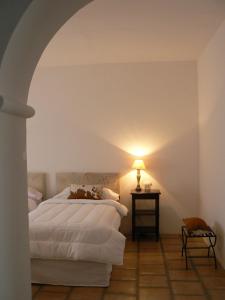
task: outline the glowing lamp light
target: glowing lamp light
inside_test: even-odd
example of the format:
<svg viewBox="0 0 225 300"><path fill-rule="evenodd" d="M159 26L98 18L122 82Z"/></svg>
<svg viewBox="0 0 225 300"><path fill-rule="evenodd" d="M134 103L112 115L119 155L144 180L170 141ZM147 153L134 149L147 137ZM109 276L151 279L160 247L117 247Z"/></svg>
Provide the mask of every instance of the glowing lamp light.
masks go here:
<svg viewBox="0 0 225 300"><path fill-rule="evenodd" d="M132 167L132 168L137 170L137 184L136 191L139 192L141 191L140 183L141 175L140 170L144 170L145 169L145 165L143 160L139 159L136 159L133 164Z"/></svg>
<svg viewBox="0 0 225 300"><path fill-rule="evenodd" d="M133 155L137 157L142 157L148 155L150 153L149 149L141 148L132 148L129 152Z"/></svg>
<svg viewBox="0 0 225 300"><path fill-rule="evenodd" d="M132 167L132 168L137 170L141 170L145 169L145 165L143 160L139 159L136 159L133 164Z"/></svg>

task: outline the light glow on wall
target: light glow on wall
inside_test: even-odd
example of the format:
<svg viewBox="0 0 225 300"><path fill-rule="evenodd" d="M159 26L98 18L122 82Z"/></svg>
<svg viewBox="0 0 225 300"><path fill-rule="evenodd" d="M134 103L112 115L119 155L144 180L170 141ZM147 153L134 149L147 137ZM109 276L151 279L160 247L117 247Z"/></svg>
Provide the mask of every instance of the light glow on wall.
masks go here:
<svg viewBox="0 0 225 300"><path fill-rule="evenodd" d="M133 155L137 157L142 157L150 154L151 150L150 152L150 149L142 147L131 147L131 148L128 152Z"/></svg>
<svg viewBox="0 0 225 300"><path fill-rule="evenodd" d="M125 151L130 154L135 158L142 158L149 155L153 153L159 148L158 145L151 143L145 138L144 140L144 138L140 141L141 140L134 141L127 139L124 141L118 140L117 144L116 142L115 144Z"/></svg>

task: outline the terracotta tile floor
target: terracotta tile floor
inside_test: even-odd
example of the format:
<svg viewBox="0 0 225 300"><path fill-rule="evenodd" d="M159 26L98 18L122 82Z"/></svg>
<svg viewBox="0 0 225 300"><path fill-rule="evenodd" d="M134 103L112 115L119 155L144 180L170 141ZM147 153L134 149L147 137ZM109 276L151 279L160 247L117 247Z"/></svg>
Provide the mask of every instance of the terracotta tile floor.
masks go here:
<svg viewBox="0 0 225 300"><path fill-rule="evenodd" d="M32 285L33 300L170 300L202 300L204 299L221 300L225 299L225 271L218 264L218 269L214 270L214 265L212 259L192 259L189 263L189 270L185 270L185 264L184 260L181 256L181 241L179 236L162 236L160 242L156 242L152 240L141 240L138 242L127 241L124 262L124 266L115 266L112 273L110 286L108 288L82 287L70 287L43 285ZM195 245L202 245L203 241L199 240L194 240ZM207 250L198 250L198 255Z"/></svg>

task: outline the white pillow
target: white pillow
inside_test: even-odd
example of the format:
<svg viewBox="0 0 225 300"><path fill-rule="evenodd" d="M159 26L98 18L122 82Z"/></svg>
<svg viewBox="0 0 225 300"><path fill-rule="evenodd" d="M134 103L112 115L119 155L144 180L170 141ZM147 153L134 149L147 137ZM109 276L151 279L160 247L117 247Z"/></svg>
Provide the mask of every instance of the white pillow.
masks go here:
<svg viewBox="0 0 225 300"><path fill-rule="evenodd" d="M115 201L119 201L119 194L116 193L111 190L111 189L104 187L101 192L101 198L104 199L111 199ZM67 199L69 197L71 190L71 186L67 187L61 192L60 193L55 195L53 198L58 198Z"/></svg>
<svg viewBox="0 0 225 300"><path fill-rule="evenodd" d="M35 209L36 209L38 205L36 201L34 199L28 198L28 211L30 212Z"/></svg>
<svg viewBox="0 0 225 300"><path fill-rule="evenodd" d="M43 194L37 190L31 187L28 187L28 198L32 199L40 203L43 197Z"/></svg>
<svg viewBox="0 0 225 300"><path fill-rule="evenodd" d="M119 201L119 194L115 193L115 192L108 188L104 187L102 190L102 199L110 199L115 201Z"/></svg>
<svg viewBox="0 0 225 300"><path fill-rule="evenodd" d="M71 188L69 187L71 186L67 187L61 192L55 195L53 198L58 198L67 199L70 194Z"/></svg>

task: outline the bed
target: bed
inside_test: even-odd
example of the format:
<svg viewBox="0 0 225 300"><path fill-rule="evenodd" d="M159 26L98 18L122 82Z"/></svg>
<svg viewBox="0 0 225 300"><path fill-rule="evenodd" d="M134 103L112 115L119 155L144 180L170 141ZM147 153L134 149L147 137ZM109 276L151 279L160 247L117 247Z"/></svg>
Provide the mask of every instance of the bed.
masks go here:
<svg viewBox="0 0 225 300"><path fill-rule="evenodd" d="M28 212L30 212L35 209L36 209L43 199L45 199L46 193L46 185L45 187L46 181L46 174L44 173L39 173L35 172L37 173L28 173Z"/></svg>
<svg viewBox="0 0 225 300"><path fill-rule="evenodd" d="M120 265L123 263L123 256L125 244L125 238L119 231L121 218L127 214L127 209L119 203L110 199L100 200L85 200L81 199L71 200L66 199L59 195L49 200L45 201L34 211L29 214L30 224L30 239L31 261L32 283L38 283L58 285L81 286L108 286L113 264ZM112 173L59 173L56 175L57 189L58 192L66 189L72 183L90 185L102 185L119 193L119 178L118 174Z"/></svg>

